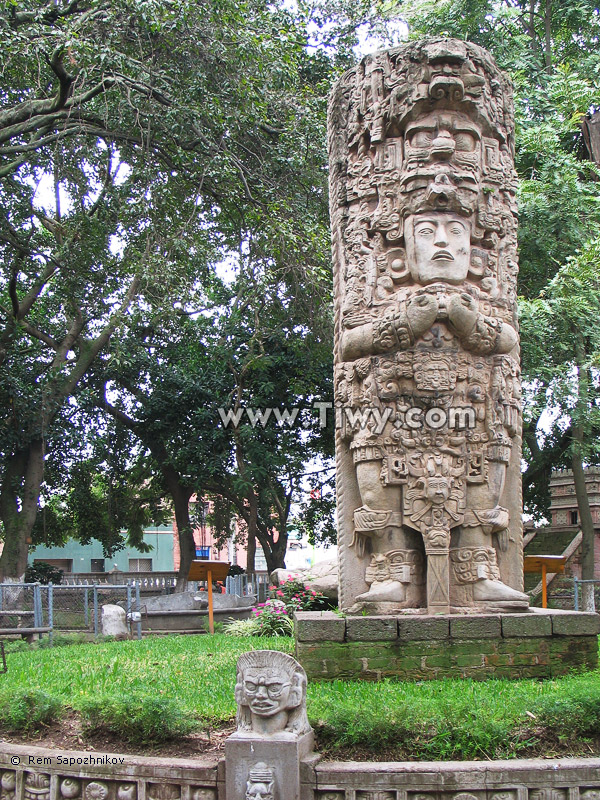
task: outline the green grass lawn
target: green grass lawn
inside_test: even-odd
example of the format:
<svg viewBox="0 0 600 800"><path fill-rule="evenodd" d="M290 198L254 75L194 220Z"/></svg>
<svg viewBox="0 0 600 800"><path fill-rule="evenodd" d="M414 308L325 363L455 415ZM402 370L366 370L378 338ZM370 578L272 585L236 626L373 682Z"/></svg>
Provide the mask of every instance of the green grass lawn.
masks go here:
<svg viewBox="0 0 600 800"><path fill-rule="evenodd" d="M595 672L549 681L487 681L455 680L406 683L390 680L379 682L310 681L308 691L308 715L318 734L320 748L333 755L427 759L521 757L544 754L597 753L600 730L600 672ZM217 726L231 721L235 714L234 686L237 655L249 649L293 650L291 638L237 638L218 634L214 636L180 636L147 638L142 641L112 642L34 649L19 649L8 655L9 672L0 676L0 727L8 731L30 731L60 715L64 707L80 713L88 728L118 731L128 741L156 741L210 725Z"/></svg>

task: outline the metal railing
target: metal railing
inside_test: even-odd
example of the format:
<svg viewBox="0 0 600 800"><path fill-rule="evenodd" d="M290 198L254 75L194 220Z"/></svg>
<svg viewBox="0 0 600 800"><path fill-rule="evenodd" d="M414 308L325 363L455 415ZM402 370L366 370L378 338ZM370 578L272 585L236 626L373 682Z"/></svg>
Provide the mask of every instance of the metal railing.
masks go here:
<svg viewBox="0 0 600 800"><path fill-rule="evenodd" d="M256 573L253 575L242 574L234 576L230 576L226 578L225 588L227 594L234 594L240 596L248 596L252 595L257 598L257 602L264 602L268 596L269 582L269 575L266 573Z"/></svg>
<svg viewBox="0 0 600 800"><path fill-rule="evenodd" d="M5 583L0 585L0 625L5 628L9 627L18 634L20 628L50 628L49 637L52 641L52 632L86 632L98 636L101 631L101 623L100 614L102 605L121 603L124 608L131 631L138 640L142 638L140 590L140 583L132 583L125 585L90 584L84 585L53 585ZM32 625L25 622L24 620L32 620Z"/></svg>
<svg viewBox="0 0 600 800"><path fill-rule="evenodd" d="M139 584L142 591L151 590L171 589L175 587L177 576L177 572L151 572L147 573L139 572L78 573L64 573L62 585L124 585L135 582Z"/></svg>

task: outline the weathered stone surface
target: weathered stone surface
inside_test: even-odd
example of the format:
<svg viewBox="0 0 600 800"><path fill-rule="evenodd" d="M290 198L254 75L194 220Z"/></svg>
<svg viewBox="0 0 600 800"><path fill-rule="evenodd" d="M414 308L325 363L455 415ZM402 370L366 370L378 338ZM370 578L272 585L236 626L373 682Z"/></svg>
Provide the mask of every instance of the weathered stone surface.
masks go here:
<svg viewBox="0 0 600 800"><path fill-rule="evenodd" d="M277 586L289 579L293 579L300 580L311 588L332 600L338 601L338 575L339 567L337 558L320 562L310 567L299 570L277 569L270 576L271 581Z"/></svg>
<svg viewBox="0 0 600 800"><path fill-rule="evenodd" d="M128 631L125 610L119 606L111 604L102 605L101 619L102 635L107 636L113 636L119 639L124 639L128 637Z"/></svg>
<svg viewBox="0 0 600 800"><path fill-rule="evenodd" d="M311 752L313 743L312 733L297 738L289 734L281 734L265 739L241 737L237 734L232 735L225 743L226 762L226 800L269 800L269 798L285 800L300 800L300 761ZM270 794L262 793L264 786Z"/></svg>
<svg viewBox="0 0 600 800"><path fill-rule="evenodd" d="M225 742L226 764L226 796L228 800L273 800L284 797L288 800L300 800L300 761L311 753L314 739L306 714L306 675L302 667L289 655L275 651L252 651L242 654L238 660L235 694L238 705L238 730Z"/></svg>
<svg viewBox="0 0 600 800"><path fill-rule="evenodd" d="M553 634L560 636L583 636L600 633L600 616L595 613L569 612L553 613L552 620Z"/></svg>
<svg viewBox="0 0 600 800"><path fill-rule="evenodd" d="M417 640L343 642L296 642L296 655L303 665L309 678L328 679L342 678L379 680L386 677L394 677L408 681L414 681L458 677L466 677L479 680L491 678L548 678L567 674L572 671L595 669L598 664L597 636L557 637L524 637L490 638L485 636L480 638ZM475 636L477 629L473 626L468 633Z"/></svg>
<svg viewBox="0 0 600 800"><path fill-rule="evenodd" d="M346 620L331 611L315 611L313 612L298 612L294 613L295 633L296 638L301 641L322 641L341 642L345 640Z"/></svg>
<svg viewBox="0 0 600 800"><path fill-rule="evenodd" d="M500 615L479 616L467 616L451 618L450 623L450 636L457 639L473 639L490 638L499 639L502 634Z"/></svg>
<svg viewBox="0 0 600 800"><path fill-rule="evenodd" d="M502 615L502 635L505 637L533 637L548 636L552 635L552 621L550 615L536 614L519 614L510 616L506 615Z"/></svg>
<svg viewBox="0 0 600 800"><path fill-rule="evenodd" d="M346 620L346 639L349 641L371 641L394 640L398 637L397 623L395 617L360 617L348 617Z"/></svg>
<svg viewBox="0 0 600 800"><path fill-rule="evenodd" d="M512 97L510 85L486 51L468 42L440 39L413 43L367 56L341 78L331 94L329 125L332 236L335 271L335 384L337 415L337 469L341 608L379 614L426 607L431 614L469 609L510 612L527 608L528 599L522 592L522 548L520 478L521 395L516 324L517 247Z"/></svg>
<svg viewBox="0 0 600 800"><path fill-rule="evenodd" d="M298 747L296 756L300 762L300 800L426 800L568 800L597 800L600 789L600 758L518 759L504 761L440 762L344 762L324 761ZM181 759L55 750L28 745L17 745L4 742L0 754L0 779L2 800L26 800L34 796L42 800L82 800L103 796L108 800L137 800L144 797L148 800L238 800L239 796L226 794L225 761L231 767L235 762L235 752L216 763L214 758ZM297 766L287 752L280 761L285 767L282 791L276 766L272 764L274 800L296 800L290 790L288 774L295 780ZM262 762L268 769L273 760L273 752L266 746L244 765L241 775L244 793L251 775L260 777L266 773L253 770ZM261 797L260 793L249 796L254 800Z"/></svg>
<svg viewBox="0 0 600 800"><path fill-rule="evenodd" d="M446 640L449 636L450 617L445 616L433 617L409 616L398 617L398 635L401 640Z"/></svg>

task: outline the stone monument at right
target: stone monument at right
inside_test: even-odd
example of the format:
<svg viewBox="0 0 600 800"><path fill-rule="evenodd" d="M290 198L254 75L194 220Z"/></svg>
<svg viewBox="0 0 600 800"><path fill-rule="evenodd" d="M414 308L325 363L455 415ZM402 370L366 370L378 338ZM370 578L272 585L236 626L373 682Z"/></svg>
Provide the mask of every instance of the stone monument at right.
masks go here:
<svg viewBox="0 0 600 800"><path fill-rule="evenodd" d="M528 610L528 598L522 591L521 458L521 396L516 295L517 253L512 87L485 50L468 42L447 39L420 42L370 55L340 80L332 94L329 123L332 227L335 267L337 462L341 606L349 612L392 613L409 610L433 613L480 611L517 612Z"/></svg>
<svg viewBox="0 0 600 800"><path fill-rule="evenodd" d="M522 420L517 303L517 223L512 90L509 82L486 51L470 42L434 38L371 54L342 76L331 93L329 118L330 198L334 269L336 449L340 615L328 610L295 613L296 657L310 678L404 679L553 677L574 670L598 668L599 615L530 607L523 586L522 498L520 469Z"/></svg>

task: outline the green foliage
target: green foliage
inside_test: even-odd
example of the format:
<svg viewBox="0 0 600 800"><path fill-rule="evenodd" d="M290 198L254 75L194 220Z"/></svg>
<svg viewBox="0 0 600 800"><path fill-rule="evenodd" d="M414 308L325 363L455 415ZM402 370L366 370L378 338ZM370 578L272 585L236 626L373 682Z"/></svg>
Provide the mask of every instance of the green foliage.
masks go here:
<svg viewBox="0 0 600 800"><path fill-rule="evenodd" d="M29 565L25 573L25 583L56 584L61 584L64 572L62 570L41 560L36 563Z"/></svg>
<svg viewBox="0 0 600 800"><path fill-rule="evenodd" d="M270 599L263 603L259 603L253 610L253 620L257 626L257 635L268 636L293 636L293 621L290 612L284 603L277 600Z"/></svg>
<svg viewBox="0 0 600 800"><path fill-rule="evenodd" d="M127 693L129 694L108 695L86 699L80 706L80 713L83 724L84 734L117 734L125 741L136 744L154 744L173 740L192 731L198 725L180 707L176 701L148 693Z"/></svg>
<svg viewBox="0 0 600 800"><path fill-rule="evenodd" d="M326 597L305 584L299 580L290 578L277 586L270 587L270 596L272 599L283 603L287 611L290 615L297 610L307 611L312 610L321 610L330 608L330 603Z"/></svg>
<svg viewBox="0 0 600 800"><path fill-rule="evenodd" d="M411 683L389 680L379 682L343 681L309 681L307 702L309 718L318 735L318 749L340 759L357 747L362 757L391 760L488 759L589 752L588 737L597 737L600 730L600 671L545 681L527 680L492 680L479 682L466 679ZM142 730L145 742L161 740L170 731L231 723L236 709L233 693L237 657L249 649L274 649L291 652L294 642L288 637L262 638L220 635L149 637L141 641L111 642L66 648L10 652L9 672L1 677L0 722L3 730L31 732L37 724L47 724L65 709L86 710L86 724L121 736L121 725L134 742ZM166 714L167 726L156 725L156 717ZM137 729L127 720L135 717Z"/></svg>
<svg viewBox="0 0 600 800"><path fill-rule="evenodd" d="M21 688L15 691L7 692L4 686L0 699L0 728L7 732L25 734L32 734L56 721L62 709L62 703L56 698L41 690Z"/></svg>

